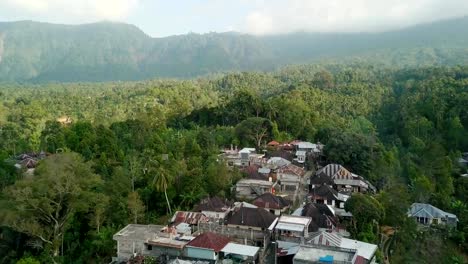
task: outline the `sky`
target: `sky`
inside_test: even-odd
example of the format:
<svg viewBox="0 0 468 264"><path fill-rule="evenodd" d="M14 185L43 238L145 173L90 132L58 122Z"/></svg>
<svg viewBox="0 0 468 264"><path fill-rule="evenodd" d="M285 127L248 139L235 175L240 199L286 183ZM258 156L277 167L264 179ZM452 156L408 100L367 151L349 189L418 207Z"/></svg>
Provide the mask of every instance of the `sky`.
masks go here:
<svg viewBox="0 0 468 264"><path fill-rule="evenodd" d="M30 20L66 24L82 24L106 20L134 24L152 37L161 37L192 32L198 33L236 31L253 34L274 34L300 31L317 32L372 32L396 29L418 24L468 15L468 0L0 0L0 21Z"/></svg>

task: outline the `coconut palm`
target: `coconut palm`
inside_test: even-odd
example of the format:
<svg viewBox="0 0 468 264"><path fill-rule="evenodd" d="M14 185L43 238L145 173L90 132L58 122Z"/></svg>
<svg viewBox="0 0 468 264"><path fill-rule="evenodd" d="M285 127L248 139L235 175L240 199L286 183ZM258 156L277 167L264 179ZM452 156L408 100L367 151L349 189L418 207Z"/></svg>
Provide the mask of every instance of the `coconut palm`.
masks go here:
<svg viewBox="0 0 468 264"><path fill-rule="evenodd" d="M169 172L163 166L159 166L157 169L153 170L153 171L155 175L153 181L153 183L155 187L158 192L164 191L165 196L168 208L169 214L172 215L172 212L169 200L167 194L167 190L168 186L172 183L172 178Z"/></svg>

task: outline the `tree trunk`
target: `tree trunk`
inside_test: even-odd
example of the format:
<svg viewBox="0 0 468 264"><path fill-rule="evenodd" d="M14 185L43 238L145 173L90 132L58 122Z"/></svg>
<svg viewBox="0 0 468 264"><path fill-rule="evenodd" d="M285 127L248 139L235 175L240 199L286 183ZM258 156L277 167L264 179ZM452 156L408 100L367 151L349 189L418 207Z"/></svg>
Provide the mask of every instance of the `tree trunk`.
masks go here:
<svg viewBox="0 0 468 264"><path fill-rule="evenodd" d="M167 194L167 189L165 188L164 190L165 196L167 203L170 215L172 215L172 212L169 200Z"/></svg>

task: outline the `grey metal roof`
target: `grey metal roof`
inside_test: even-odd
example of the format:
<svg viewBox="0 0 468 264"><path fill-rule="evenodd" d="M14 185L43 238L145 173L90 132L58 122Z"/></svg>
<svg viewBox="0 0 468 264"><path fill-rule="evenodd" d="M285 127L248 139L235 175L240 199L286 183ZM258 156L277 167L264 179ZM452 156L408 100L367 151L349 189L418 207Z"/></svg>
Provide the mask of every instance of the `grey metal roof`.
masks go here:
<svg viewBox="0 0 468 264"><path fill-rule="evenodd" d="M436 207L429 204L419 203L413 203L410 208L408 215L411 217L416 217L437 218L446 218L444 217L454 218L458 220L457 216L453 214L444 211Z"/></svg>

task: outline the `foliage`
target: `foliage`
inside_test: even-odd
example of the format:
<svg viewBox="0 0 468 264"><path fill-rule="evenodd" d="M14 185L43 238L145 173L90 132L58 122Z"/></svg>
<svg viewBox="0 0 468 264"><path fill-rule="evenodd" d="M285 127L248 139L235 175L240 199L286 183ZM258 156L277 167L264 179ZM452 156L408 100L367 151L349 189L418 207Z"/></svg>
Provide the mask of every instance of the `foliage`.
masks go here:
<svg viewBox="0 0 468 264"><path fill-rule="evenodd" d="M468 230L467 197L468 181L463 175L467 168L459 165L458 160L468 148L468 67L393 69L368 65L363 63L292 66L270 73L234 73L216 77L182 81L170 80L94 83L0 84L2 100L0 107L0 214L1 222L0 261L13 263L24 257L33 257L41 262L84 263L109 263L116 250L111 235L130 222L165 224L174 209L190 210L200 199L210 196L232 197L231 187L242 176L238 170L227 168L219 155L219 149L234 147L255 147L262 150L271 138L282 142L298 139L324 143L327 162L340 163L352 172L363 176L380 190L377 195L353 195L345 205L356 217L349 229L355 238L375 243L379 241L379 225L389 225L397 229L394 246L396 263L410 262L424 255L423 246L432 246L425 240L441 236L447 241L437 257L466 248ZM413 222L405 216L409 205L417 201L430 203L459 217L458 228L431 235L420 235ZM50 157L40 161L34 176L14 167L18 154L45 151ZM57 211L57 202L61 209L57 217L43 212ZM59 123L63 116L71 118L71 123ZM63 223L57 228L46 221ZM419 243L416 250L412 250L412 243ZM60 202L60 194L68 198Z"/></svg>

